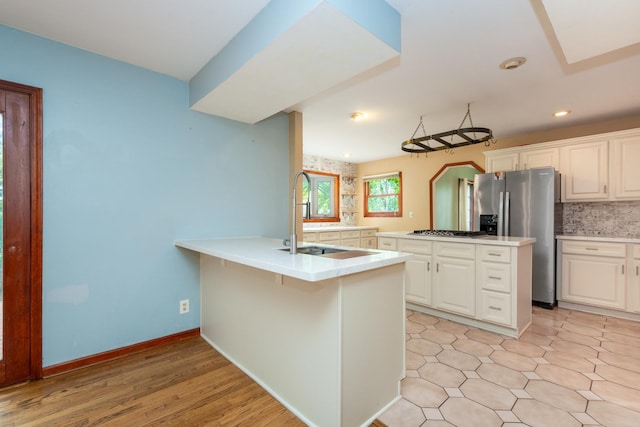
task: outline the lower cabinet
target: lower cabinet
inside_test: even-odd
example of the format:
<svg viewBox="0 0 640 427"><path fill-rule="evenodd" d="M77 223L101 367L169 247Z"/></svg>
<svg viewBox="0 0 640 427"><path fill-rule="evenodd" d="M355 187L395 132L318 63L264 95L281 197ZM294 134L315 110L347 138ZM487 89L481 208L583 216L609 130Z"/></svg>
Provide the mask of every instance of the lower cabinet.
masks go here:
<svg viewBox="0 0 640 427"><path fill-rule="evenodd" d="M629 266L627 278L628 278L627 301L628 301L627 308L630 312L640 313L640 245L636 244L634 245L630 245L631 249L630 254Z"/></svg>
<svg viewBox="0 0 640 427"><path fill-rule="evenodd" d="M405 263L405 293L406 301L418 304L430 306L432 293L432 242L428 241L404 240L400 239L396 246L398 251L403 252L409 252L414 254L413 258Z"/></svg>
<svg viewBox="0 0 640 427"><path fill-rule="evenodd" d="M566 240L561 242L561 283L559 300L621 310L626 310L625 280L625 275L628 271L626 264L626 244L592 241L578 241Z"/></svg>
<svg viewBox="0 0 640 427"><path fill-rule="evenodd" d="M434 242L434 249L435 271L433 277L433 307L467 316L475 316L476 295L475 290L475 244L465 244Z"/></svg>
<svg viewBox="0 0 640 427"><path fill-rule="evenodd" d="M379 236L379 246L384 249L413 253L414 257L405 263L405 296L407 303L412 304L411 308L421 310L427 313L466 323L496 332L517 337L531 323L531 266L532 256L531 245L519 247L445 241L400 238Z"/></svg>
<svg viewBox="0 0 640 427"><path fill-rule="evenodd" d="M343 246L360 248L373 249L377 249L377 228L367 229L328 230L316 231L310 231L308 230L303 233L303 238L305 242L314 242L321 244Z"/></svg>

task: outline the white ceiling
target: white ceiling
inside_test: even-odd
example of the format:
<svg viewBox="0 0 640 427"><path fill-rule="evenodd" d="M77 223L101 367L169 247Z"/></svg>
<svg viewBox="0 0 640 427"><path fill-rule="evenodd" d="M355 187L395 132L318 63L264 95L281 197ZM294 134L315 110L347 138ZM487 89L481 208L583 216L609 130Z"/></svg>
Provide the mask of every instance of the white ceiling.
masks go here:
<svg viewBox="0 0 640 427"><path fill-rule="evenodd" d="M635 22L640 15L640 1L630 0L387 0L402 16L402 51L399 57L286 109L303 112L304 152L329 158L360 162L401 155L400 142L411 137L422 115L427 133L437 133L457 128L466 113L466 104L470 103L474 125L492 128L497 139L527 132L640 113L640 26ZM55 0L0 0L0 23L188 81L268 4L269 0ZM520 69L505 71L497 68L504 59L523 55L528 61ZM368 114L366 121L354 122L348 117L357 110ZM552 111L569 108L573 113L562 119L552 117Z"/></svg>

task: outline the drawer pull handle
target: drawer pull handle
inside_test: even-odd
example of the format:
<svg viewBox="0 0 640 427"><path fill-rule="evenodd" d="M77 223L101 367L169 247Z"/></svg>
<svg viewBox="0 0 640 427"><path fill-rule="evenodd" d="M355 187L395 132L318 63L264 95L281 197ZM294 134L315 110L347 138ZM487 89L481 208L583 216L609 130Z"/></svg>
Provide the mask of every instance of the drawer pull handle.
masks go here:
<svg viewBox="0 0 640 427"><path fill-rule="evenodd" d="M586 250L597 251L598 249L599 248L586 247Z"/></svg>
<svg viewBox="0 0 640 427"><path fill-rule="evenodd" d="M499 253L488 253L488 255L493 256L501 256L501 254Z"/></svg>
<svg viewBox="0 0 640 427"><path fill-rule="evenodd" d="M436 266L436 272L439 273L439 263L437 263Z"/></svg>
<svg viewBox="0 0 640 427"><path fill-rule="evenodd" d="M430 262L428 262L427 265L427 271L430 271Z"/></svg>
<svg viewBox="0 0 640 427"><path fill-rule="evenodd" d="M622 275L626 274L625 273L625 266L624 265L620 266L622 267Z"/></svg>
<svg viewBox="0 0 640 427"><path fill-rule="evenodd" d="M490 309L498 311L502 311L502 308L500 307L493 306L489 306Z"/></svg>
<svg viewBox="0 0 640 427"><path fill-rule="evenodd" d="M490 279L496 280L500 280L503 278L496 276L489 276Z"/></svg>
<svg viewBox="0 0 640 427"><path fill-rule="evenodd" d="M636 266L636 276L640 275L640 266Z"/></svg>

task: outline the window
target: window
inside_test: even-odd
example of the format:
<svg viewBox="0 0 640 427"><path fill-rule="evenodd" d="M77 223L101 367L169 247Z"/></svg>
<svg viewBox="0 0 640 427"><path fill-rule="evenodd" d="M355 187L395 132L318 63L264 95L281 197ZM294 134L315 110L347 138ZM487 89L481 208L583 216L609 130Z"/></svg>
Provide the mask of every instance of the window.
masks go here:
<svg viewBox="0 0 640 427"><path fill-rule="evenodd" d="M305 171L309 174L310 180L310 186L304 178L303 181L303 201L309 200L311 207L311 220L304 219L304 222L339 222L339 175L321 172ZM306 206L303 204L303 214L306 218Z"/></svg>
<svg viewBox="0 0 640 427"><path fill-rule="evenodd" d="M402 217L402 188L401 171L387 174L365 177L363 178L364 184L364 217Z"/></svg>

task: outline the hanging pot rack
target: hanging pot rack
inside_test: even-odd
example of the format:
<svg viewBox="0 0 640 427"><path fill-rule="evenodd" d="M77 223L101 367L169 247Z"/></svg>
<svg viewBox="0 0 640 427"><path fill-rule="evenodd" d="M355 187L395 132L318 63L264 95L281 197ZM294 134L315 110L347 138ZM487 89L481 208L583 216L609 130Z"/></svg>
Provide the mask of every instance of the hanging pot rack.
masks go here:
<svg viewBox="0 0 640 427"><path fill-rule="evenodd" d="M423 123L423 116L420 116L420 121L411 138L402 142L401 149L406 152L413 153L427 153L442 150L452 150L457 147L467 146L479 143L484 143L486 147L495 142L491 129L483 127L474 127L470 112L470 104L467 104L467 111L460 125L457 129L430 135L427 134ZM421 128L425 136L419 137L415 136ZM469 119L470 127L462 127L467 119ZM439 145L432 144L428 141L434 141ZM447 140L444 140L448 137L451 137Z"/></svg>

